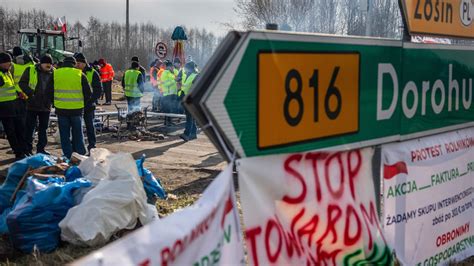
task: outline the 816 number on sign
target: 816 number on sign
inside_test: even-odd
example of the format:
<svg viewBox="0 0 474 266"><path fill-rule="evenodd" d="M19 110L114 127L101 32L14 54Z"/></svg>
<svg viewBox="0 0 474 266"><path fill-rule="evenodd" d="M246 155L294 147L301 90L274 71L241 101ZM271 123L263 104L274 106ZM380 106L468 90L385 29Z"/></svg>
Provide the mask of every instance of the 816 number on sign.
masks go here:
<svg viewBox="0 0 474 266"><path fill-rule="evenodd" d="M296 126L300 123L303 116L304 108L304 102L302 96L303 81L300 74L296 69L292 69L287 73L285 84L286 97L284 103L284 115L288 124L292 126ZM333 71L331 79L326 91L324 99L324 109L327 117L332 120L336 119L340 114L342 106L342 98L341 93L335 84L340 67L336 66ZM318 69L315 69L312 76L309 80L309 87L313 89L313 102L314 100L313 116L314 122L319 122L319 73ZM298 111L295 117L290 114L290 104L294 100L298 106ZM335 97L336 101L336 107L332 111L330 107L330 101L331 97ZM296 79L296 89L293 91L291 87L291 81Z"/></svg>
<svg viewBox="0 0 474 266"><path fill-rule="evenodd" d="M314 141L320 138L333 136L355 132L359 130L359 67L360 55L356 53L339 53L261 52L258 57L258 148L263 149L309 141Z"/></svg>

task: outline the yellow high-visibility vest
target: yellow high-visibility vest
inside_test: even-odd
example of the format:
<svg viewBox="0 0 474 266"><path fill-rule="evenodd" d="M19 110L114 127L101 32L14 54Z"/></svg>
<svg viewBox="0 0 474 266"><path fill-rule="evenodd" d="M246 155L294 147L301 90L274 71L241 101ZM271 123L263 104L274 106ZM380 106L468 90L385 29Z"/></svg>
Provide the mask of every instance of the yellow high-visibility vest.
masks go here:
<svg viewBox="0 0 474 266"><path fill-rule="evenodd" d="M54 75L54 107L62 109L79 109L84 108L84 96L82 90L82 71L78 69L69 67L63 67L55 70Z"/></svg>
<svg viewBox="0 0 474 266"><path fill-rule="evenodd" d="M139 89L137 80L139 75L141 75L141 72L137 70L133 69L130 69L125 72L124 77L125 88L124 89L125 96L130 97L142 97L143 93Z"/></svg>
<svg viewBox="0 0 474 266"><path fill-rule="evenodd" d="M10 72L5 72L7 73L0 72L0 77L3 79L4 83L0 88L0 102L6 102L15 100L17 97L14 80Z"/></svg>

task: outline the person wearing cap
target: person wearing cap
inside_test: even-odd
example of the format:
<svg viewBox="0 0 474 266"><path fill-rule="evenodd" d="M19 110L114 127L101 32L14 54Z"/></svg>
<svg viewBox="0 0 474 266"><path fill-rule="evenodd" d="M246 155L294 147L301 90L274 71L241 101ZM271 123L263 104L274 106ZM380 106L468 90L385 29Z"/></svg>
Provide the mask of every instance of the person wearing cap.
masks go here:
<svg viewBox="0 0 474 266"><path fill-rule="evenodd" d="M19 84L21 90L27 94L26 116L25 137L28 154L32 154L34 133L35 129L38 133L38 140L36 148L36 153L41 153L49 155L45 148L47 144L47 129L49 125L49 120L52 103L50 98L47 93L49 88L53 87L53 58L47 54L42 56L39 64L27 68L20 79Z"/></svg>
<svg viewBox="0 0 474 266"><path fill-rule="evenodd" d="M13 75L15 83L16 90L21 93L21 87L20 89L19 83L20 79L25 71L25 70L31 66L34 66L34 62L32 58L28 55L24 55L22 49L19 47L14 47L13 50L13 61L12 59L13 65L11 71Z"/></svg>
<svg viewBox="0 0 474 266"><path fill-rule="evenodd" d="M159 87L159 77L160 67L162 63L162 61L158 59L156 59L151 66L149 76L150 74L150 81L154 92L152 102L152 111L159 111L159 103L160 99L162 96Z"/></svg>
<svg viewBox="0 0 474 266"><path fill-rule="evenodd" d="M140 64L139 58L138 56L134 56L131 58L131 62L137 62L139 65L139 70L141 73L143 78L147 77L146 76L146 69L142 66Z"/></svg>
<svg viewBox="0 0 474 266"><path fill-rule="evenodd" d="M177 87L176 78L174 74L174 67L170 60L166 60L165 63L166 69L161 75L160 80L161 88L163 92L163 96L161 100L163 107L163 112L168 113L176 113L176 107L178 102L177 91L178 91ZM166 117L164 123L166 127L172 125L171 119L170 117Z"/></svg>
<svg viewBox="0 0 474 266"><path fill-rule="evenodd" d="M12 63L12 59L10 55L6 53L0 53L0 121L1 121L9 143L15 155L15 159L20 159L25 158L27 151L24 136L24 119L19 115L17 107L18 101L18 95L15 86L15 82L10 70Z"/></svg>
<svg viewBox="0 0 474 266"><path fill-rule="evenodd" d="M180 59L181 58L176 57L174 60L173 65L174 63L174 73L176 78L176 82L178 91L182 90L181 89L183 80L186 78L186 74L183 67L182 68L182 63ZM183 114L184 112L184 110L180 104L178 100L176 103L175 110L176 113Z"/></svg>
<svg viewBox="0 0 474 266"><path fill-rule="evenodd" d="M184 69L186 73L185 79L183 81L182 87L179 92L179 96L181 100L185 95L189 94L190 89L192 85L195 81L198 75L196 70L196 66L194 62L190 61L190 62L186 63ZM186 118L185 128L184 132L180 137L185 141L193 140L197 138L197 128L195 120L189 111L185 110Z"/></svg>
<svg viewBox="0 0 474 266"><path fill-rule="evenodd" d="M131 68L125 71L122 81L122 88L123 86L125 96L127 100L128 108L128 113L140 110L140 101L144 91L143 82L144 84L144 78L139 70L139 66L138 62L132 61Z"/></svg>
<svg viewBox="0 0 474 266"><path fill-rule="evenodd" d="M74 57L76 60L76 68L80 69L86 76L89 84L92 89L92 94L90 100L86 104L84 108L84 112L83 116L86 128L86 132L88 141L87 149L90 155L91 149L96 148L96 137L95 128L93 122L95 117L95 113L96 103L100 96L102 91L102 85L100 80L100 76L98 72L88 64L87 60L82 53L77 53Z"/></svg>
<svg viewBox="0 0 474 266"><path fill-rule="evenodd" d="M72 57L65 57L62 67L54 71L53 78L53 87L49 94L53 102L58 120L58 125L60 136L61 146L63 153L66 158L70 158L73 151L83 155L86 154L82 128L82 119L84 107L87 105L91 97L91 89L87 77L83 74L81 70L75 68L76 60ZM72 142L71 139L71 132L72 134Z"/></svg>
<svg viewBox="0 0 474 266"><path fill-rule="evenodd" d="M111 105L112 97L112 84L115 73L113 68L111 64L107 63L105 59L101 58L98 62L100 66L100 73L103 91L105 95L105 105Z"/></svg>

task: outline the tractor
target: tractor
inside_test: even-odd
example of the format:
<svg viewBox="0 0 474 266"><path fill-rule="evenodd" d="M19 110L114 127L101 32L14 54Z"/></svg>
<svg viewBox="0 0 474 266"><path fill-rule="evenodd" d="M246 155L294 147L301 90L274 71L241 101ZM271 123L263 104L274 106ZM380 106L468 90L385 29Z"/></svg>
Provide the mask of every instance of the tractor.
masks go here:
<svg viewBox="0 0 474 266"><path fill-rule="evenodd" d="M57 63L61 61L66 57L73 56L73 52L66 51L66 42L76 40L78 41L77 49L80 50L82 49L82 42L79 38L75 37L66 37L64 32L60 31L39 29L22 29L17 32L20 34L20 46L24 53L39 58L45 54L49 54L53 57L53 61Z"/></svg>

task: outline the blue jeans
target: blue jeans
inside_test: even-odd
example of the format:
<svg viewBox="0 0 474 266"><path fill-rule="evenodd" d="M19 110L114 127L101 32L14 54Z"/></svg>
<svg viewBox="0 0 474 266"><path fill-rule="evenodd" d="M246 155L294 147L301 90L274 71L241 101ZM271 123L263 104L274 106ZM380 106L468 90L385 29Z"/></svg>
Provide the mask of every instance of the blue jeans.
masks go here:
<svg viewBox="0 0 474 266"><path fill-rule="evenodd" d="M189 138L196 138L197 130L196 122L192 115L186 110L185 109L186 118L185 129L184 134Z"/></svg>
<svg viewBox="0 0 474 266"><path fill-rule="evenodd" d="M90 153L90 150L96 147L96 135L95 128L93 123L95 115L95 111L93 108L92 110L84 111L84 115L83 116L86 128L88 143L87 149Z"/></svg>
<svg viewBox="0 0 474 266"><path fill-rule="evenodd" d="M128 113L129 113L137 111L141 111L140 100L141 102L141 97L126 97L127 101Z"/></svg>
<svg viewBox="0 0 474 266"><path fill-rule="evenodd" d="M82 155L86 154L82 129L82 120L81 116L62 116L58 115L58 124L60 135L61 146L63 153L65 157L70 158L72 154L72 152L76 152ZM71 139L71 131L72 133L72 142Z"/></svg>

